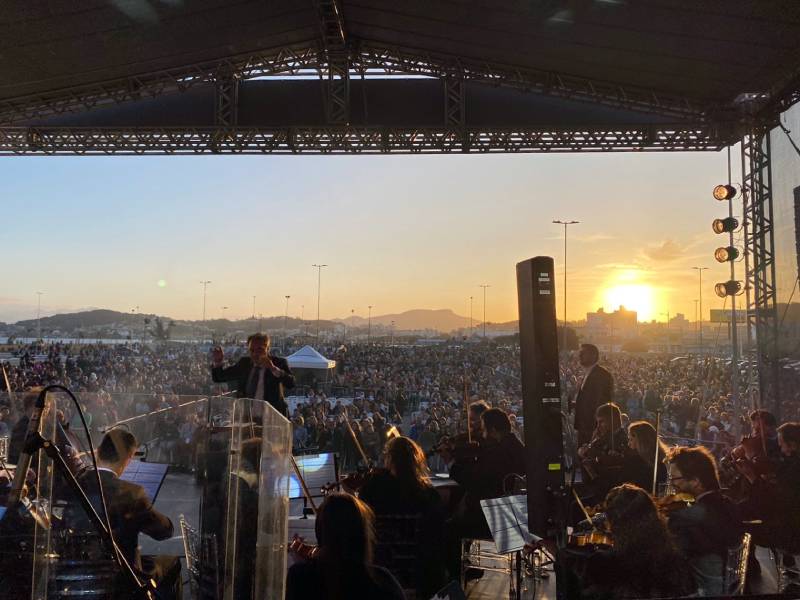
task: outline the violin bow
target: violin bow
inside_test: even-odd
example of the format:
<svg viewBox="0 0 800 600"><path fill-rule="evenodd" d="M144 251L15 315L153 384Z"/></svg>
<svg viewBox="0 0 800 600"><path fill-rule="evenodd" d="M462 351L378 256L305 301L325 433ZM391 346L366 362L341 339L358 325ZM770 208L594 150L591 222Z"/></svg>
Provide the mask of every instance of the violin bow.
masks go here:
<svg viewBox="0 0 800 600"><path fill-rule="evenodd" d="M299 467L296 461L294 456L290 454L292 465L301 485L301 487L312 509L315 514L317 513L317 508L309 489L303 476L300 471Z"/></svg>
<svg viewBox="0 0 800 600"><path fill-rule="evenodd" d="M351 426L347 412L347 407L343 405L343 414L345 421L346 426L349 433L366 466L369 467L371 463L366 455L366 454L355 434L355 433Z"/></svg>
<svg viewBox="0 0 800 600"><path fill-rule="evenodd" d="M660 456L659 447L660 424L661 418L661 410L656 410L656 423L655 450L655 454L653 470L652 489L652 494L655 498L657 490L657 479L658 461Z"/></svg>
<svg viewBox="0 0 800 600"><path fill-rule="evenodd" d="M10 400L14 403L16 403L16 398L14 393L11 389L10 384L5 367L5 364L0 364L0 368L2 368L3 375L6 388Z"/></svg>
<svg viewBox="0 0 800 600"><path fill-rule="evenodd" d="M588 511L578 495L574 487L572 487L572 491L575 498L582 512L587 520L592 524L592 519L588 512ZM593 525L594 528L594 524Z"/></svg>

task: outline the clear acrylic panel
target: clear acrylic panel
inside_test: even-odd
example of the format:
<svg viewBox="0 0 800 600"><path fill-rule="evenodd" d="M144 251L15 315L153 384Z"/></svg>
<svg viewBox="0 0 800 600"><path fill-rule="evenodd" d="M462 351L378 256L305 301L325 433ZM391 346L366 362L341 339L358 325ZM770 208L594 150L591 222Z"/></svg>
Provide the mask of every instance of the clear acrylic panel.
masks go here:
<svg viewBox="0 0 800 600"><path fill-rule="evenodd" d="M121 427L135 434L141 449L121 477L136 481L155 497L154 508L170 518L174 526L173 538L158 542L142 534L139 538L141 554L184 556L194 597L203 599L284 598L288 537L289 486L291 470L291 423L265 402L227 397L119 394L80 394L77 399L86 412L95 449L107 430ZM52 521L52 528L27 518L24 545L28 552L26 576L15 576L29 582L22 595L17 587L12 597L41 600L108 591L110 595L118 592L119 572L97 534L85 522L78 528L74 516L81 509L42 451L31 464L36 473L35 502L38 517ZM41 429L44 437L55 441L82 481L92 475L88 440L67 394L48 394L48 410ZM8 580L9 564L19 570L19 559L2 540L16 532L0 531L0 583Z"/></svg>

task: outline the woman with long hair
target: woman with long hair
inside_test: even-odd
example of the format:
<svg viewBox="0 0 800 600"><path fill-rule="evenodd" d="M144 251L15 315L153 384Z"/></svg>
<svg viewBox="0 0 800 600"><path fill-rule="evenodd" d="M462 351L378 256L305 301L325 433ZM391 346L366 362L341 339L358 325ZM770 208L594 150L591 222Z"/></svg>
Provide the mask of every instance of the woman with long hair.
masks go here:
<svg viewBox="0 0 800 600"><path fill-rule="evenodd" d="M664 520L650 495L640 487L628 483L612 489L606 496L605 511L614 544L613 549L605 553L598 553L591 557L587 573L587 595L594 598L652 598L681 596L693 593L696 588L688 565L675 546Z"/></svg>
<svg viewBox="0 0 800 600"><path fill-rule="evenodd" d="M316 556L309 561L296 563L289 569L287 577L286 600L304 600L308 599L331 600L404 600L405 596L399 584L387 570L372 564L374 544L373 512L367 505L352 495L341 493L333 493L328 496L318 510L315 527L318 549Z"/></svg>
<svg viewBox="0 0 800 600"><path fill-rule="evenodd" d="M624 480L652 492L653 473L654 463L656 459L656 446L658 446L657 484L665 484L667 477L667 470L664 461L667 454L667 446L658 437L655 429L648 421L635 421L628 426L628 443L631 451L626 456L626 460L623 466Z"/></svg>
<svg viewBox="0 0 800 600"><path fill-rule="evenodd" d="M375 471L360 489L359 498L368 504L378 516L419 516L419 531L416 537L418 561L413 585L421 597L430 597L446 582L444 577L443 542L445 511L439 494L431 485L428 468L422 448L409 438L401 436L390 439L384 447L384 469Z"/></svg>

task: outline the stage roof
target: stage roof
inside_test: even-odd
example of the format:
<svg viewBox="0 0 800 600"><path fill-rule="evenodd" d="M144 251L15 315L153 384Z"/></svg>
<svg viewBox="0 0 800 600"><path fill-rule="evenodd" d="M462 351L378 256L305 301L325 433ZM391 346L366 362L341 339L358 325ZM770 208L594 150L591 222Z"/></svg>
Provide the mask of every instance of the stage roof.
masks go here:
<svg viewBox="0 0 800 600"><path fill-rule="evenodd" d="M453 0L295 0L36 0L9 0L0 9L0 128L0 153L20 141L18 127L39 129L45 143L49 129L63 133L65 128L216 127L220 125L255 128L386 127L480 130L485 134L568 130L649 125L661 131L667 122L709 138L686 149L720 148L740 136L742 123L754 117L766 122L797 100L800 87L800 3L796 0ZM220 82L235 81L233 121L220 114ZM416 82L408 75L444 81L444 91L431 92L431 81ZM394 97L396 123L381 114ZM407 77L395 88L377 77ZM314 86L296 81L299 75L318 77ZM669 144L648 148L646 142L640 149L673 149ZM182 98L176 102L161 99L174 93ZM63 115L87 112L76 121ZM237 119L241 100L244 122ZM350 75L345 89L341 73ZM509 97L509 88L524 98ZM123 109L103 112L108 105Z"/></svg>

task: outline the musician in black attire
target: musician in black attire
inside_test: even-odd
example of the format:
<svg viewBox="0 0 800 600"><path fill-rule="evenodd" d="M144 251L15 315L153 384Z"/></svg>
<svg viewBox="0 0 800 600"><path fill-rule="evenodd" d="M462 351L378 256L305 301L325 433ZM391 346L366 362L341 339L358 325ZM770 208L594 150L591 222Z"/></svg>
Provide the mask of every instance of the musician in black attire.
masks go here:
<svg viewBox="0 0 800 600"><path fill-rule="evenodd" d="M685 596L697 591L690 569L684 557L680 555L652 498L645 490L631 483L613 488L607 495L604 502L607 525L613 538L613 548L582 555L569 549L559 553L570 569L566 574L566 597L595 600L614 600L626 598L652 598Z"/></svg>
<svg viewBox="0 0 800 600"><path fill-rule="evenodd" d="M675 537L679 548L690 561L701 595L723 595L729 591L723 589L723 574L729 550L740 544L742 537L741 519L733 502L721 492L716 464L713 455L704 447L677 447L672 449L668 457L669 481L677 491L693 496L695 500L690 506L671 512L668 524Z"/></svg>
<svg viewBox="0 0 800 600"><path fill-rule="evenodd" d="M622 476L625 482L634 484L652 493L654 466L655 465L657 486L666 483L667 477L667 470L664 462L667 452L667 446L658 439L655 428L646 421L636 421L628 426L628 442L630 451L626 452L623 464L623 472ZM656 455L656 447L658 447L658 455Z"/></svg>
<svg viewBox="0 0 800 600"><path fill-rule="evenodd" d="M421 448L411 439L403 436L390 439L383 449L385 469L374 471L366 480L359 492L359 498L372 508L377 518L377 541L382 542L381 536L385 533L394 540L406 534L415 537L411 542L417 542L415 573L411 574L418 597L429 598L446 583L444 576L443 545L444 510L440 496L432 486L429 478L430 474ZM419 516L419 532L384 531L380 516L412 516ZM383 558L378 554L375 558L379 561Z"/></svg>
<svg viewBox="0 0 800 600"><path fill-rule="evenodd" d="M604 368L598 364L599 358L599 349L591 344L582 344L579 353L579 361L584 370L584 375L575 399L574 408L574 426L578 436L578 446L588 443L591 439L595 423L595 414L598 407L604 404L611 403L614 397L614 383L612 375Z"/></svg>
<svg viewBox="0 0 800 600"><path fill-rule="evenodd" d="M396 580L386 569L373 565L374 532L373 528L374 514L366 504L350 494L334 493L327 496L317 514L315 528L319 551L315 558L292 565L287 574L286 600L324 599L329 600L405 600L405 594Z"/></svg>
<svg viewBox="0 0 800 600"><path fill-rule="evenodd" d="M288 407L284 399L284 390L294 388L295 379L285 358L269 355L270 339L266 333L257 333L247 337L249 356L243 357L234 365L223 368L224 354L221 348L215 348L212 357L212 379L215 383L236 382L237 390L237 397L265 400L283 415L288 417Z"/></svg>
<svg viewBox="0 0 800 600"><path fill-rule="evenodd" d="M748 530L753 534L755 543L762 546L775 547L791 554L800 553L800 423L791 422L781 425L777 430L777 441L783 457L774 464L774 468L767 472L757 472L751 467L741 467L750 485L750 497L740 506L747 519L761 520L762 523L748 526Z"/></svg>
<svg viewBox="0 0 800 600"><path fill-rule="evenodd" d="M585 481L589 482L589 488L595 498L595 502L601 501L611 488L624 482L623 466L626 456L629 452L627 432L622 426L621 419L621 411L615 403L606 403L596 409L596 424L590 443L579 448L578 455L582 462Z"/></svg>
<svg viewBox="0 0 800 600"><path fill-rule="evenodd" d="M159 541L171 538L174 530L171 520L154 508L145 490L140 485L119 479L136 452L138 443L132 433L121 429L114 429L106 433L97 451L97 463L114 536L121 551L131 565L157 581L160 598L181 598L180 561L176 556L139 556L138 537L141 532ZM78 532L95 531L83 510L76 500L71 502L64 516L65 524L72 530ZM99 515L104 516L95 471L86 471L79 477L79 481L86 492Z"/></svg>
<svg viewBox="0 0 800 600"><path fill-rule="evenodd" d="M450 477L459 483L466 491L458 512L446 525L447 547L447 563L451 578L459 579L461 538L487 538L491 535L480 505L480 500L503 496L513 483L510 479L512 475L524 476L526 472L524 446L511 431L511 427L507 414L499 408L493 408L484 412L482 418L484 438L477 455L453 461L450 468ZM453 458L442 454L446 461Z"/></svg>

